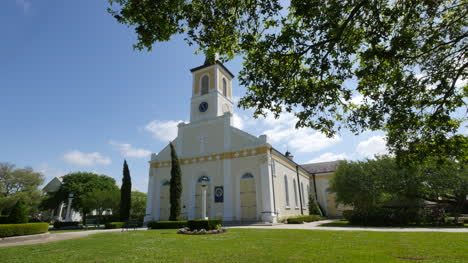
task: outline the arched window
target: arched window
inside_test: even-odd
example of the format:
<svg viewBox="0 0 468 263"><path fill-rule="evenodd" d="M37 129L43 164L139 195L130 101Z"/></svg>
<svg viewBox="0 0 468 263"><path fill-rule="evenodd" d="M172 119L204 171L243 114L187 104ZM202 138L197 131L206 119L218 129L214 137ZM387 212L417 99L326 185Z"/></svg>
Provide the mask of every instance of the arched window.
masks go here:
<svg viewBox="0 0 468 263"><path fill-rule="evenodd" d="M227 82L225 78L223 78L223 96L227 97Z"/></svg>
<svg viewBox="0 0 468 263"><path fill-rule="evenodd" d="M284 179L285 189L286 203L286 207L289 207L290 205L289 198L288 183L287 177L285 174Z"/></svg>
<svg viewBox="0 0 468 263"><path fill-rule="evenodd" d="M241 178L241 179L246 180L250 180L254 179L254 176L252 174L248 173L244 174Z"/></svg>
<svg viewBox="0 0 468 263"><path fill-rule="evenodd" d="M201 82L201 95L207 94L209 90L209 77L206 75L202 77Z"/></svg>
<svg viewBox="0 0 468 263"><path fill-rule="evenodd" d="M298 201L297 188L295 179L293 179L293 187L294 191L295 203L295 207L298 208Z"/></svg>

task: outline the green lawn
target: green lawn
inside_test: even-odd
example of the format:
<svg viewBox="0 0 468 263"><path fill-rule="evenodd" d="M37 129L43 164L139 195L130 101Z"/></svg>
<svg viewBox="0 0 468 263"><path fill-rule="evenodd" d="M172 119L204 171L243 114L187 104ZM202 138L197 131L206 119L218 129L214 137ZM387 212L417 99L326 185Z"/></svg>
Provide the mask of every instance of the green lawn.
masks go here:
<svg viewBox="0 0 468 263"><path fill-rule="evenodd" d="M463 224L465 225L443 225L439 226L435 225L410 225L404 226L402 227L413 228L468 228L468 224ZM338 220L340 221L336 221L328 223L321 224L320 226L327 227L362 227L364 226L350 224L348 221L344 220Z"/></svg>
<svg viewBox="0 0 468 263"><path fill-rule="evenodd" d="M7 262L380 262L410 262L416 259L426 259L422 262L468 262L468 233L411 233L352 231L269 230L257 229L229 229L228 233L217 235L196 236L175 234L175 230L134 231L121 233L107 233L92 235L85 238L36 245L0 248L0 262Z"/></svg>

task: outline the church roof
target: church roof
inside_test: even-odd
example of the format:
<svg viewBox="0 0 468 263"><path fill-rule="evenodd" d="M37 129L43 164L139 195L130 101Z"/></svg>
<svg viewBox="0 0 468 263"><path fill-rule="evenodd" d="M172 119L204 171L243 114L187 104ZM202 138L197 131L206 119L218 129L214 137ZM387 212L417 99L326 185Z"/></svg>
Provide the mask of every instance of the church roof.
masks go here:
<svg viewBox="0 0 468 263"><path fill-rule="evenodd" d="M321 162L317 163L303 164L301 166L310 173L313 174L327 173L331 172L335 172L340 162L338 159L337 161Z"/></svg>
<svg viewBox="0 0 468 263"><path fill-rule="evenodd" d="M205 63L203 65L190 69L191 72L197 71L199 70L213 65L216 64L220 65L231 77L232 78L234 78L234 75L218 60L216 60L214 64L208 63L205 60Z"/></svg>

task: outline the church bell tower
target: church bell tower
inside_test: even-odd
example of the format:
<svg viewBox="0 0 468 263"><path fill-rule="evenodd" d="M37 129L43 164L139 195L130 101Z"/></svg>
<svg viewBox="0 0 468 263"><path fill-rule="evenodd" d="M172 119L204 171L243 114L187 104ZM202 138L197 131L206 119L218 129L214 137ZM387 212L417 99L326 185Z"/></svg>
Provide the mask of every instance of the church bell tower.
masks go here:
<svg viewBox="0 0 468 263"><path fill-rule="evenodd" d="M226 112L233 113L232 88L232 80L234 76L216 57L211 59L207 57L204 64L195 68L191 69L193 81L192 88L191 107L190 122L196 122L201 120L212 119L219 116L223 116Z"/></svg>

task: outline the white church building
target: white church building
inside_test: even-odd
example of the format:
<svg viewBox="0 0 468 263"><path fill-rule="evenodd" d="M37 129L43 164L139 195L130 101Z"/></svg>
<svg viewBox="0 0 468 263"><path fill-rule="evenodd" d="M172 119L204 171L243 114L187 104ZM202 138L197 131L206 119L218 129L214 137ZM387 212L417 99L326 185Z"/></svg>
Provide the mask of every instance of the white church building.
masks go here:
<svg viewBox="0 0 468 263"><path fill-rule="evenodd" d="M273 148L265 134L257 137L232 126L233 121L232 74L221 62L217 61L191 69L193 80L190 113L190 123L179 123L178 128L178 136L172 141L178 155L182 173L182 219L203 219L202 209L203 189L205 189L206 217L217 218L227 221L254 222L274 222L295 215L308 214L308 194L314 195L329 216L339 216L341 212L335 205L334 196L328 193L328 181L333 175L334 169L321 173L311 173L314 169L314 164L300 165L294 162L291 156L286 156ZM170 149L169 145L157 154L153 154L150 161L148 195L145 221L168 221L170 208L169 197L169 187L171 164Z"/></svg>

